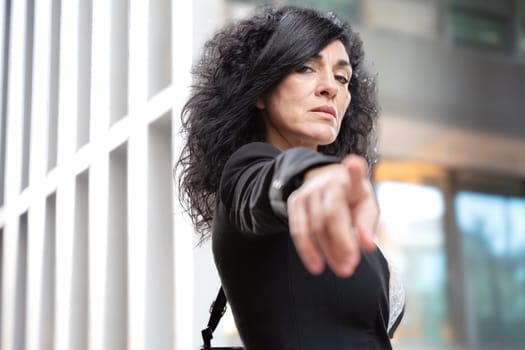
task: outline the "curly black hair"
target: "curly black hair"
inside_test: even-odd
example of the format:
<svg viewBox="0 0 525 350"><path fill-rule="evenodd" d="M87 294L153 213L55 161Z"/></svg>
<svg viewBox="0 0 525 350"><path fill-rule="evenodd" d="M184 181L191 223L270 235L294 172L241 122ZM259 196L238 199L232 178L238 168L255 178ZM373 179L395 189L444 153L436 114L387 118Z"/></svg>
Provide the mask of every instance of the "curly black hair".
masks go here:
<svg viewBox="0 0 525 350"><path fill-rule="evenodd" d="M334 40L341 40L349 57L353 73L348 86L352 99L343 119L337 139L331 144L318 147L318 152L341 157L350 153L361 155L372 165L375 161L375 143L374 130L378 113L375 80L363 66L364 54L360 37L347 24L332 13L324 14L314 10L295 7L272 7L266 6L258 9L252 17L228 25L206 42L200 60L193 68L194 83L189 98L181 111L182 132L185 137L185 143L175 169L179 171L179 199L189 214L202 241L208 236L214 211L215 199L224 165L230 156L240 147L250 142L265 140L265 129L259 112L255 106L257 99L269 91L285 77L302 65Z"/></svg>

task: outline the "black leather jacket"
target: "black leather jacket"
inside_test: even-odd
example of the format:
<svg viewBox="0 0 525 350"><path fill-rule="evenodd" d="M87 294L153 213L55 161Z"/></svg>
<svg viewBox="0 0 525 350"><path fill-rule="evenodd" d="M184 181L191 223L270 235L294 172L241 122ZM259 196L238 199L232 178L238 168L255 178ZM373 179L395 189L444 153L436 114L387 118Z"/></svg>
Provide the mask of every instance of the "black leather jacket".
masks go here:
<svg viewBox="0 0 525 350"><path fill-rule="evenodd" d="M328 156L303 148L296 148L281 152L268 143L252 143L242 147L230 157L224 168L220 189L217 195L213 226L212 243L215 262L240 335L246 350L303 350L392 349L387 328L389 317L389 271L387 262L379 250L362 254L362 259L354 274L347 278L339 278L327 267L324 273L318 276L311 275L304 267L298 256L289 235L286 212L286 197L295 188L300 185L302 174L312 167L337 162L337 158Z"/></svg>

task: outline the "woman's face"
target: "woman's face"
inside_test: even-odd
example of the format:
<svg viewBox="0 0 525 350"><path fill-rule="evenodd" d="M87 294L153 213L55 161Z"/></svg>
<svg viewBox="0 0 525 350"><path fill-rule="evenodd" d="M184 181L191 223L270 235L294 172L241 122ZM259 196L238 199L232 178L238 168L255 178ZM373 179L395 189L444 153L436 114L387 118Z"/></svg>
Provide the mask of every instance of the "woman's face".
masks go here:
<svg viewBox="0 0 525 350"><path fill-rule="evenodd" d="M282 150L297 146L307 147L315 150L320 145L325 145L334 142L338 134L343 117L351 99L348 87L352 71L344 45L338 40L334 40L317 54L311 58L301 67L287 76L274 88L258 100L256 106L261 111L266 129L266 141Z"/></svg>

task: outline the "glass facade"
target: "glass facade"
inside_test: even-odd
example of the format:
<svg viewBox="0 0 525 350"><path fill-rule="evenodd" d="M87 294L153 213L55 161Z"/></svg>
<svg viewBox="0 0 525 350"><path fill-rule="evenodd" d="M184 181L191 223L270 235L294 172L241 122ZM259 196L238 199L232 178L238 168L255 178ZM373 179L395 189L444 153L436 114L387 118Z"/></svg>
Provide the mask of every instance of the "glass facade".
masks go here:
<svg viewBox="0 0 525 350"><path fill-rule="evenodd" d="M518 48L521 53L525 53L525 1L520 1L518 8L519 17L518 18L518 25L519 29L518 38Z"/></svg>
<svg viewBox="0 0 525 350"><path fill-rule="evenodd" d="M469 329L470 335L476 342L479 347L520 347L525 341L525 264L525 198L466 191L461 191L455 195L454 203L465 267L465 279L464 283L471 322Z"/></svg>
<svg viewBox="0 0 525 350"><path fill-rule="evenodd" d="M358 21L360 18L360 0L326 0L322 1L310 0L287 0L286 3L291 5L311 7L316 8L323 11L332 11L342 17L352 22Z"/></svg>
<svg viewBox="0 0 525 350"><path fill-rule="evenodd" d="M446 36L455 43L491 48L502 49L508 49L512 48L513 42L513 5L511 1L491 1L469 0L450 0L448 4L445 26Z"/></svg>
<svg viewBox="0 0 525 350"><path fill-rule="evenodd" d="M434 39L440 37L451 42L455 45L507 51L525 51L525 45L525 8L525 1L521 0L449 0L445 1L435 0L422 1L414 0L324 0L320 1L312 0L226 0L232 4L254 5L275 4L293 5L310 7L325 11L333 11L353 23L361 24L372 29L387 30L401 33ZM389 16L381 18L382 22L378 25L376 15L387 8ZM412 16L410 20L405 19Z"/></svg>
<svg viewBox="0 0 525 350"><path fill-rule="evenodd" d="M378 199L382 213L382 219L379 233L381 242L389 257L400 271L405 284L407 304L402 324L395 336L396 342L418 346L440 346L449 345L454 341L448 296L446 235L444 229L445 199L439 187L394 181L380 181L376 187Z"/></svg>
<svg viewBox="0 0 525 350"><path fill-rule="evenodd" d="M404 320L394 338L395 349L451 349L510 350L521 349L525 339L525 234L525 191L522 180L514 178L487 176L447 170L439 167L404 162L386 161L379 164L376 169L376 191L382 215L379 232L379 240L387 255L401 272L407 293L407 302Z"/></svg>

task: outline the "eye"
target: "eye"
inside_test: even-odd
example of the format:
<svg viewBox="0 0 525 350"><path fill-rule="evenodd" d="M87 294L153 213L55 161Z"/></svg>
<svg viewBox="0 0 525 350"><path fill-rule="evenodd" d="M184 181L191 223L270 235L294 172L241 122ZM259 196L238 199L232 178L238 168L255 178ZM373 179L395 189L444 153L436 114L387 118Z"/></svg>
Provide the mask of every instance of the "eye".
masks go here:
<svg viewBox="0 0 525 350"><path fill-rule="evenodd" d="M349 83L349 79L346 76L342 75L336 75L335 78L337 81L344 85L348 84Z"/></svg>
<svg viewBox="0 0 525 350"><path fill-rule="evenodd" d="M299 66L296 70L297 73L304 73L313 72L314 70L310 66L306 65Z"/></svg>

